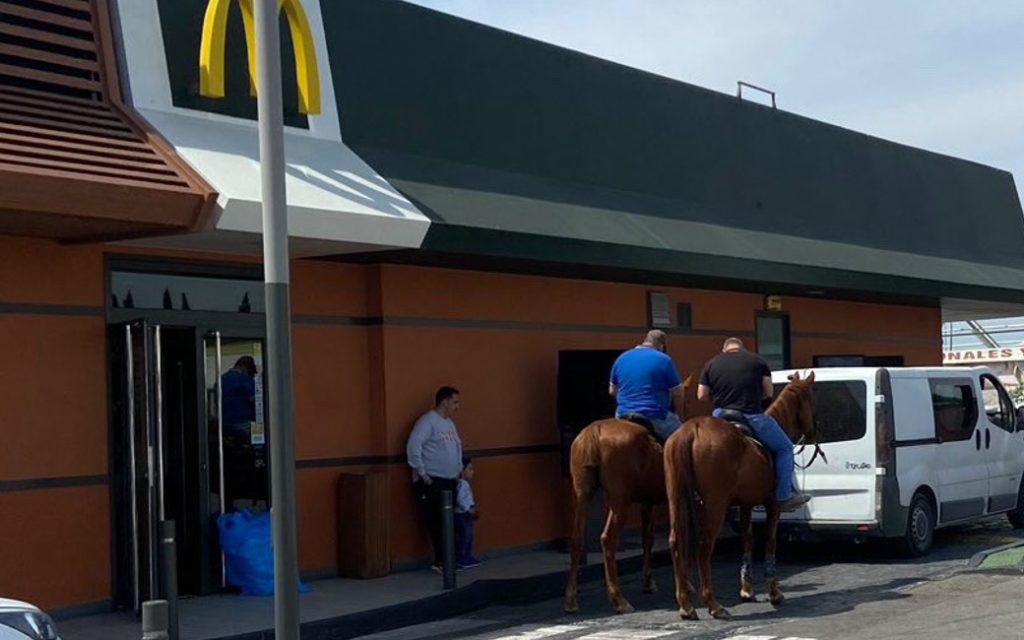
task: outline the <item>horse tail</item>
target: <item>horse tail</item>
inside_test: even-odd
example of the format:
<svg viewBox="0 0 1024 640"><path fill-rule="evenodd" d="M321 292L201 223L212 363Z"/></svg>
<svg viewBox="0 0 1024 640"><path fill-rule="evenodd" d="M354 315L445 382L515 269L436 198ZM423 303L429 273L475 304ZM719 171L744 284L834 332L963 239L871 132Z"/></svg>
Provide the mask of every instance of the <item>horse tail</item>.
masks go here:
<svg viewBox="0 0 1024 640"><path fill-rule="evenodd" d="M588 495L599 485L601 459L601 454L599 442L600 434L600 423L594 423L585 428L574 440L571 447L571 460L574 479L578 493Z"/></svg>
<svg viewBox="0 0 1024 640"><path fill-rule="evenodd" d="M696 443L697 429L695 423L688 430L681 435L681 441L678 447L678 493L679 507L683 512L680 521L682 536L682 547L686 554L685 561L688 565L698 557L700 535L696 479L693 450Z"/></svg>

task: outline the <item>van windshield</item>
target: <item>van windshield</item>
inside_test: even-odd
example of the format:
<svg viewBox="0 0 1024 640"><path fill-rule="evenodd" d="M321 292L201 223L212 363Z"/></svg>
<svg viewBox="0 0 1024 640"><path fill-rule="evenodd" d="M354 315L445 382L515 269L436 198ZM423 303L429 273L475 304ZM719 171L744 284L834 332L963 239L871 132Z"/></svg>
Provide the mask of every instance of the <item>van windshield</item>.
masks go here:
<svg viewBox="0 0 1024 640"><path fill-rule="evenodd" d="M866 409L867 395L867 384L862 381L816 381L812 388L812 404L819 444L856 440L864 437L867 429ZM785 384L774 384L775 396L784 388Z"/></svg>

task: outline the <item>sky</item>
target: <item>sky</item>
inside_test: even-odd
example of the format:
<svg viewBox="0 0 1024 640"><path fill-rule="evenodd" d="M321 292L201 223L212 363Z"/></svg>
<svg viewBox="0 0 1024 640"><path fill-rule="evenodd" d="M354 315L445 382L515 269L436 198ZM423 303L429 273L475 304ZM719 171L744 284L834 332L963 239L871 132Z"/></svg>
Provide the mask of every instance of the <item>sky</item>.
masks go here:
<svg viewBox="0 0 1024 640"><path fill-rule="evenodd" d="M1019 193L1024 187L1024 0L949 0L410 0L427 7L735 96L738 79L776 91L778 108L876 136L1004 169L1014 174ZM957 348L976 346L972 335L955 340ZM1024 318L992 322L993 326L1022 325ZM1024 332L999 336L1016 344L1024 339Z"/></svg>

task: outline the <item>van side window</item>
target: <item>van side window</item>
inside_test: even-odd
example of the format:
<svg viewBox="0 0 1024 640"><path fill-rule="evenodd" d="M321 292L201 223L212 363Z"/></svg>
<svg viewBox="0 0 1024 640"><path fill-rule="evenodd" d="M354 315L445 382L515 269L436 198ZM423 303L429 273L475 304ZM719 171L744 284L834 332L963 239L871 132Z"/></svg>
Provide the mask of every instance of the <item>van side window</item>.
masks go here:
<svg viewBox="0 0 1024 640"><path fill-rule="evenodd" d="M931 380L931 390L936 436L939 442L961 441L970 439L973 435L977 419L977 402L974 396L973 386L969 381L949 380Z"/></svg>
<svg viewBox="0 0 1024 640"><path fill-rule="evenodd" d="M1003 388L989 375L982 375L981 380L982 396L987 417L991 423L1011 433L1015 430L1015 414L1013 404Z"/></svg>

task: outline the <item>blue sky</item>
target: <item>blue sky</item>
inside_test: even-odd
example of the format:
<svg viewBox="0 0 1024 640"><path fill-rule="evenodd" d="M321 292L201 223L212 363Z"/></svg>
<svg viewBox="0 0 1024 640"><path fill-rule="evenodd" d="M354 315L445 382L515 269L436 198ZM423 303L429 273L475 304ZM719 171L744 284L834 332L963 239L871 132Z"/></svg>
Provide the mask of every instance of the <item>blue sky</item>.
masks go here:
<svg viewBox="0 0 1024 640"><path fill-rule="evenodd" d="M739 79L777 91L779 108L882 137L1013 171L1020 191L1024 170L1024 2L1001 0L979 2L930 0L412 0L418 4L719 91L733 94Z"/></svg>

